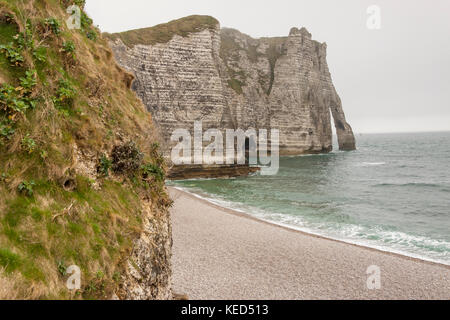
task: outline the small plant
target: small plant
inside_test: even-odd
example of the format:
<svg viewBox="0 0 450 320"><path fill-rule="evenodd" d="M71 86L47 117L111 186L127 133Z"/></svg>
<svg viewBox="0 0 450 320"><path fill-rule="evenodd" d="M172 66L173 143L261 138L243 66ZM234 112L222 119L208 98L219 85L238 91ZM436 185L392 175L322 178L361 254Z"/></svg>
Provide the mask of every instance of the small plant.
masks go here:
<svg viewBox="0 0 450 320"><path fill-rule="evenodd" d="M81 28L82 30L85 34L87 38L93 41L95 41L97 38L97 33L93 29L92 27L93 21L83 10L81 13Z"/></svg>
<svg viewBox="0 0 450 320"><path fill-rule="evenodd" d="M22 139L21 144L22 148L28 153L30 154L34 152L36 148L36 144L35 140L31 138L29 134L28 134Z"/></svg>
<svg viewBox="0 0 450 320"><path fill-rule="evenodd" d="M10 140L12 135L15 133L15 129L13 127L13 123L10 119L6 120L0 121L0 137L4 138L5 139Z"/></svg>
<svg viewBox="0 0 450 320"><path fill-rule="evenodd" d="M10 177L11 176L7 173L2 173L0 176L0 182L1 182L5 183L9 181Z"/></svg>
<svg viewBox="0 0 450 320"><path fill-rule="evenodd" d="M15 89L5 83L0 90L0 104L2 109L4 110L11 116L16 113L23 113L27 108L26 104L24 102L17 98Z"/></svg>
<svg viewBox="0 0 450 320"><path fill-rule="evenodd" d="M84 29L88 28L93 24L93 20L83 11L81 14L81 27Z"/></svg>
<svg viewBox="0 0 450 320"><path fill-rule="evenodd" d="M98 172L107 177L109 176L109 170L111 169L112 165L112 161L104 154L103 154L100 159L100 162L98 168Z"/></svg>
<svg viewBox="0 0 450 320"><path fill-rule="evenodd" d="M44 161L48 158L48 154L47 151L43 150L41 150L39 154L40 158Z"/></svg>
<svg viewBox="0 0 450 320"><path fill-rule="evenodd" d="M59 86L56 92L56 96L53 99L54 104L57 109L68 109L72 107L73 107L73 99L75 98L76 94L76 90L68 80L64 79L63 79L59 81Z"/></svg>
<svg viewBox="0 0 450 320"><path fill-rule="evenodd" d="M10 120L14 120L15 116L19 113L23 114L27 109L31 108L35 108L36 104L35 100L27 96L23 96L24 92L22 87L15 88L8 84L3 84L0 88L0 109L3 109L10 116Z"/></svg>
<svg viewBox="0 0 450 320"><path fill-rule="evenodd" d="M53 18L47 18L44 23L46 27L50 29L53 33L53 34L57 36L60 35L61 31L61 25L59 21L55 18L51 17Z"/></svg>
<svg viewBox="0 0 450 320"><path fill-rule="evenodd" d="M12 15L8 13L6 13L3 18L4 18L4 19L7 24L11 24L14 23L15 20L13 15Z"/></svg>
<svg viewBox="0 0 450 320"><path fill-rule="evenodd" d="M117 284L120 280L121 278L121 276L120 272L116 272L118 271L114 272L113 277L112 275L113 282L114 280Z"/></svg>
<svg viewBox="0 0 450 320"><path fill-rule="evenodd" d="M7 45L0 45L0 52L6 56L6 57L13 66L22 66L25 60L19 48L15 47L13 43L11 43Z"/></svg>
<svg viewBox="0 0 450 320"><path fill-rule="evenodd" d="M59 81L59 87L57 91L57 97L62 101L71 99L75 97L76 93L76 91L68 80L64 79L63 79Z"/></svg>
<svg viewBox="0 0 450 320"><path fill-rule="evenodd" d="M84 8L86 1L87 0L74 0L74 4L82 8Z"/></svg>
<svg viewBox="0 0 450 320"><path fill-rule="evenodd" d="M32 197L34 193L33 187L35 186L35 182L33 181L24 181L18 185L18 191L22 194L24 194L30 197Z"/></svg>
<svg viewBox="0 0 450 320"><path fill-rule="evenodd" d="M73 54L75 51L75 44L71 41L66 41L65 43L64 41L63 48L61 50L64 52L68 54Z"/></svg>
<svg viewBox="0 0 450 320"><path fill-rule="evenodd" d="M27 21L25 27L25 31L21 32L14 36L14 39L16 44L20 50L32 48L34 47L33 37L32 26L30 21Z"/></svg>
<svg viewBox="0 0 450 320"><path fill-rule="evenodd" d="M141 169L143 173L143 177L144 179L148 179L148 177L153 176L158 181L164 181L165 179L165 174L162 168L153 164L146 164L142 166Z"/></svg>
<svg viewBox="0 0 450 320"><path fill-rule="evenodd" d="M105 292L106 284L104 280L101 280L95 279L91 281L90 281L86 287L84 288L83 293L86 297L90 297L94 296L103 295Z"/></svg>
<svg viewBox="0 0 450 320"><path fill-rule="evenodd" d="M67 268L64 262L62 261L58 261L57 266L58 271L61 275L61 276L65 277L67 274Z"/></svg>
<svg viewBox="0 0 450 320"><path fill-rule="evenodd" d="M4 45L0 45L0 52L3 53L13 66L22 66L25 61L25 59L21 52L25 49L34 48L33 35L32 31L31 22L27 20L26 24L25 31L17 34L13 37L14 41L8 44Z"/></svg>
<svg viewBox="0 0 450 320"><path fill-rule="evenodd" d="M151 148L152 152L154 151L158 151L160 148L160 144L158 142L154 142L151 144Z"/></svg>
<svg viewBox="0 0 450 320"><path fill-rule="evenodd" d="M97 270L96 277L96 278L100 280L104 278L105 275L103 271L99 270L98 272Z"/></svg>
<svg viewBox="0 0 450 320"><path fill-rule="evenodd" d="M19 256L8 249L2 248L0 248L0 266L4 268L6 272L6 273L10 273L17 269L20 265L21 264L21 260Z"/></svg>
<svg viewBox="0 0 450 320"><path fill-rule="evenodd" d="M33 50L33 57L37 62L44 63L47 61L47 51L45 47L40 47Z"/></svg>
<svg viewBox="0 0 450 320"><path fill-rule="evenodd" d="M30 93L37 83L36 74L36 70L29 70L25 72L25 77L23 77L19 78L21 87L25 89L26 93Z"/></svg>
<svg viewBox="0 0 450 320"><path fill-rule="evenodd" d="M65 64L66 62L66 66L74 64L76 59L75 53L76 47L75 49L75 44L71 41L65 41L60 51L60 52L64 53L64 54L66 58Z"/></svg>
<svg viewBox="0 0 450 320"><path fill-rule="evenodd" d="M164 158L162 153L160 151L160 144L157 142L153 142L150 149L150 154L154 160L153 163L160 167L163 167L164 162Z"/></svg>
<svg viewBox="0 0 450 320"><path fill-rule="evenodd" d="M93 41L95 41L97 39L97 35L96 32L95 32L91 30L87 31L86 34L87 38Z"/></svg>
<svg viewBox="0 0 450 320"><path fill-rule="evenodd" d="M137 172L142 164L143 156L139 149L133 141L120 145L116 146L113 148L111 156L113 165L113 169L115 173L124 174L131 174Z"/></svg>

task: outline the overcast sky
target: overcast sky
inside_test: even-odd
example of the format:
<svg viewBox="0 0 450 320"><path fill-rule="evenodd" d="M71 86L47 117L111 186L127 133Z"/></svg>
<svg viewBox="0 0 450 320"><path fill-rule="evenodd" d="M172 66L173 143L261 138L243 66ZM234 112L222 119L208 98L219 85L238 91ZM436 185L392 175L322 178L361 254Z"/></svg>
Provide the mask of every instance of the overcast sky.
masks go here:
<svg viewBox="0 0 450 320"><path fill-rule="evenodd" d="M400 132L450 130L450 0L343 0L339 1L333 0L177 0L87 0L87 11L102 31L117 32L151 26L193 14L203 14L215 16L223 26L235 28L254 37L271 36L287 36L291 27L305 27L312 33L315 40L328 43L328 61L335 85L343 101L345 111L349 122L357 133L384 132ZM370 5L377 5L381 10L381 30L370 30L367 26L368 15L367 10Z"/></svg>

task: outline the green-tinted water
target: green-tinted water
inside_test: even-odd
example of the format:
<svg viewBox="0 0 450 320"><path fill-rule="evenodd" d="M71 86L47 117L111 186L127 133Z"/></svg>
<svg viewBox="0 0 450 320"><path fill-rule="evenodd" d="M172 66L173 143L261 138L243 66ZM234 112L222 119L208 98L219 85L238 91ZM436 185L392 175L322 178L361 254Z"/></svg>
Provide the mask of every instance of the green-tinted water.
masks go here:
<svg viewBox="0 0 450 320"><path fill-rule="evenodd" d="M450 264L450 133L423 133L419 134L390 134L358 136L358 152L335 152L325 155L282 158L280 172L275 176L257 176L227 180L199 180L178 182L173 184L224 206L244 211L260 218L313 233L347 241L424 258Z"/></svg>

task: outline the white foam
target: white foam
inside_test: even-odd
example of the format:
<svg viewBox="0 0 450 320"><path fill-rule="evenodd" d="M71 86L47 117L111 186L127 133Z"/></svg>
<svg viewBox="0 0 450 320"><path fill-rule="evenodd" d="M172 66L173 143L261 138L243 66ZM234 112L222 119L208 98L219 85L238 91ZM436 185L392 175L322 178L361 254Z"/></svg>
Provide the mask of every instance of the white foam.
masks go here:
<svg viewBox="0 0 450 320"><path fill-rule="evenodd" d="M450 265L450 261L437 258L431 258L427 256L406 251L398 246L415 242L430 246L442 246L450 247L450 243L442 241L421 237L413 236L402 232L392 231L380 231L373 234L381 238L378 240L373 240L361 238L353 239L361 234L367 234L367 231L364 227L355 225L347 225L343 228L339 230L330 230L328 227L326 231L320 231L310 228L301 217L278 213L271 213L253 208L247 208L243 209L239 204L224 200L215 198L211 195L207 194L203 195L198 194L189 189L177 186L172 187L187 193L195 197L224 208L233 210L253 217L265 222L313 235L350 244L356 245L379 250L385 252L393 253L422 260L446 265ZM392 239L392 244L397 247L382 245L375 242ZM332 231L341 233L339 235L335 234L331 236Z"/></svg>
<svg viewBox="0 0 450 320"><path fill-rule="evenodd" d="M386 165L386 162L364 162L359 166L366 167L377 166L381 166Z"/></svg>

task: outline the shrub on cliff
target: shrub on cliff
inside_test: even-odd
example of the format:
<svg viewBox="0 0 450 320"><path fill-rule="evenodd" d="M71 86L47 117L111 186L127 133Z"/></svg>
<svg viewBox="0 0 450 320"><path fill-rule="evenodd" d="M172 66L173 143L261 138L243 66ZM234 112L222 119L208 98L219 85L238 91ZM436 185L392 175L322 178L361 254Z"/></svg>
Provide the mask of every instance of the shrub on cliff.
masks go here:
<svg viewBox="0 0 450 320"><path fill-rule="evenodd" d="M140 151L134 142L131 141L121 145L116 146L113 148L111 156L112 160L112 167L113 171L117 174L131 174L136 172L140 167L142 163L144 155Z"/></svg>

